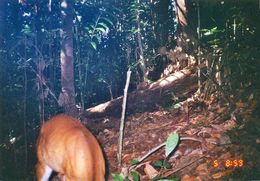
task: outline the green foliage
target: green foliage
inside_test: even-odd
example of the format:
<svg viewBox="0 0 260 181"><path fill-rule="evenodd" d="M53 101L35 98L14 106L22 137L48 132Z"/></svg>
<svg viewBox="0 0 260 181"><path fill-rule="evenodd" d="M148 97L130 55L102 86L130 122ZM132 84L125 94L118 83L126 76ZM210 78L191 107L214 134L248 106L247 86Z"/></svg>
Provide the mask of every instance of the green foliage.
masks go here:
<svg viewBox="0 0 260 181"><path fill-rule="evenodd" d="M97 50L97 43L100 43L103 36L106 36L109 31L109 26L113 26L113 22L107 18L106 17L102 17L104 13L101 14L101 15L97 17L96 21L91 24L88 24L85 28L86 32L88 36L89 41L91 45L94 50Z"/></svg>
<svg viewBox="0 0 260 181"><path fill-rule="evenodd" d="M178 109L182 107L183 106L179 103L173 105L173 109Z"/></svg>
<svg viewBox="0 0 260 181"><path fill-rule="evenodd" d="M60 90L60 51L61 41L60 32L61 22L59 1L52 1L52 11L49 12L46 0L27 1L22 5L13 0L3 4L0 20L0 30L4 36L0 37L1 68L3 76L1 87L3 97L1 100L4 106L0 109L4 113L3 122L3 140L9 140L9 136L16 137L22 135L15 145L15 149L22 148L22 151L16 152L12 146L5 150L9 154L4 160L5 166L3 171L5 180L20 180L28 176L28 170L18 176L11 172L15 170L23 170L24 166L22 160L25 149L24 140L25 136L23 130L25 126L30 134L28 138L28 145L34 145L39 117L39 100L44 96L44 105L47 117L60 111L57 103L49 93L50 89L58 97ZM145 57L150 69L158 62L154 61L158 47L168 45L166 40L174 41L175 23L174 10L162 12L161 8L165 1L154 0L153 2L146 0L139 3L135 0L125 1L105 1L75 0L74 30L75 34L74 48L76 101L80 102L79 94L83 96L83 102L87 107L92 106L110 99L110 89L115 97L120 96L123 91L126 71L129 65L133 65L133 69L137 70L139 52L136 40L137 33L141 33ZM256 9L257 6L255 2L240 1L235 4L231 1L226 1L223 6L214 7L202 6L201 23L202 32L201 47L212 53L209 66L208 76L214 80L216 72L220 71L222 78L221 88L228 94L239 93L241 88L247 87L249 93L253 90L259 90L260 58L259 46L260 42L260 34L259 13ZM40 94L38 71L39 65L43 60L42 80L45 84L42 90L44 94ZM169 141L166 156L172 152L177 141L176 136L174 141ZM137 75L134 75L132 85L138 82ZM128 47L131 51L129 60L126 58ZM136 25L138 15L140 23L140 29ZM15 161L15 169L13 167L14 163L13 156L20 159ZM156 163L164 168L168 167L163 163ZM175 104L173 108L179 108L180 104ZM27 83L27 88L25 91L25 83ZM30 170L34 170L32 164ZM33 177L29 171L29 177Z"/></svg>
<svg viewBox="0 0 260 181"><path fill-rule="evenodd" d="M28 25L24 25L26 26L20 31L25 35L30 36L34 36L35 35L32 31L31 27L28 26Z"/></svg>
<svg viewBox="0 0 260 181"><path fill-rule="evenodd" d="M133 160L130 162L130 166L132 166L138 164L140 162L137 160Z"/></svg>
<svg viewBox="0 0 260 181"><path fill-rule="evenodd" d="M165 154L167 158L173 151L177 146L179 142L179 134L175 133L171 133L168 137L165 144ZM157 161L153 163L153 165L155 168L164 169L169 169L171 168L171 164L168 161L164 160L157 160ZM134 171L129 172L134 180L135 181L139 181L140 179L140 177L138 173ZM124 178L121 175L117 174L112 174L114 180L120 180L120 181ZM140 162L137 160L132 160L129 166L132 166L137 164ZM158 177L154 179L152 180L156 180L161 179Z"/></svg>
<svg viewBox="0 0 260 181"><path fill-rule="evenodd" d="M203 40L206 40L210 47L214 49L214 48L218 48L222 46L223 44L222 37L223 37L225 32L223 31L225 30L220 30L216 27L214 27L210 29L203 29L201 30L203 38L205 39Z"/></svg>
<svg viewBox="0 0 260 181"><path fill-rule="evenodd" d="M130 173L133 179L133 181L140 181L140 177L137 172L133 171L130 172L132 173Z"/></svg>
<svg viewBox="0 0 260 181"><path fill-rule="evenodd" d="M92 41L91 43L92 47L96 50L97 46L96 48L96 43Z"/></svg>
<svg viewBox="0 0 260 181"><path fill-rule="evenodd" d="M176 178L170 179L164 179L158 178L160 179L156 179L156 181L179 181L181 180ZM155 181L155 180L154 179L154 181Z"/></svg>
<svg viewBox="0 0 260 181"><path fill-rule="evenodd" d="M165 156L168 157L173 151L177 146L179 142L179 135L176 133L171 133L168 137L166 142L165 151Z"/></svg>
<svg viewBox="0 0 260 181"><path fill-rule="evenodd" d="M123 178L124 177L119 174L112 174L114 173L111 174L114 181L127 181Z"/></svg>
<svg viewBox="0 0 260 181"><path fill-rule="evenodd" d="M161 169L167 169L171 168L171 165L168 161L164 160L157 160L157 161L153 163L153 166L156 168L161 168L159 169L163 168Z"/></svg>
<svg viewBox="0 0 260 181"><path fill-rule="evenodd" d="M260 52L258 48L260 43L259 39L260 35L259 32L260 26L254 22L256 22L255 16L249 15L251 13L256 13L252 11L252 4L242 5L243 3L233 6L232 2L226 5L232 7L229 11L225 9L227 11L222 13L226 15L221 18L215 17L211 17L211 18L216 26L202 28L202 44L208 52L211 52L211 57L209 60L209 78L220 84L219 86L225 95L235 95L240 94L239 97L241 97L241 89L252 89L252 87L260 87L259 80L255 77L260 77L259 68L260 70ZM217 81L216 79L216 73L219 73ZM207 89L210 89L211 83Z"/></svg>

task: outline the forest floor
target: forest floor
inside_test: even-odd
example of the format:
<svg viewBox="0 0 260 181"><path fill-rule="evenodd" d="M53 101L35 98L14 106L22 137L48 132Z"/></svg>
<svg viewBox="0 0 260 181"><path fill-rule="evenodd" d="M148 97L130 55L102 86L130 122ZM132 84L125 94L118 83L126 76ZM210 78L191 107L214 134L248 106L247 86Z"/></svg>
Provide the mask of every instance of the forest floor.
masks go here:
<svg viewBox="0 0 260 181"><path fill-rule="evenodd" d="M260 180L260 171L259 167L260 163L260 123L259 119L252 117L255 103L245 102L238 102L235 104L236 108L231 112L228 104L223 104L216 95L211 97L208 102L200 102L191 98L185 101L186 107L180 106L179 108L158 106L156 111L148 112L136 113L126 116L126 120L124 137L123 156L122 166L118 168L117 156L120 118L116 118L111 116L106 116L96 119L88 120L88 125L98 138L105 151L109 166L110 180L112 180L111 173L127 173L131 161L142 157L152 149L166 141L170 133L177 132L180 136L180 141L178 146L168 158L165 158L165 151L164 147L156 151L140 163L130 169L136 171L140 176L140 180L151 180L155 177L160 178L178 178L183 181L204 180L206 181L211 180Z"/></svg>

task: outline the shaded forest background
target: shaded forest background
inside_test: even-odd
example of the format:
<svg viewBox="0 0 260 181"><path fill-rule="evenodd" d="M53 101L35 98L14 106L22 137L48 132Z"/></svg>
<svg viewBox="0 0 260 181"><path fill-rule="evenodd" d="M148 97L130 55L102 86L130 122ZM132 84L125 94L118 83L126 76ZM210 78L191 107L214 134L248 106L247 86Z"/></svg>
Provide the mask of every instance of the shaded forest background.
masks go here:
<svg viewBox="0 0 260 181"><path fill-rule="evenodd" d="M74 62L75 98L77 107L83 114L85 109L113 99L122 96L128 67L132 70L129 92L133 92L144 84L149 84L189 65L199 71L197 79L204 99L208 99L212 93L217 93L230 104L231 113L238 101L247 102L253 100L255 105L254 115L259 116L260 70L260 26L259 19L260 15L259 2L255 0L194 0L189 1L173 0L131 0L127 1L115 0L88 0L70 1L74 5L73 18L73 29L74 33L73 42ZM58 102L58 98L61 88L60 53L62 39L60 30L62 25L60 1L53 1L37 0L16 1L10 0L0 0L0 128L0 180L16 180L21 178L25 180L32 180L34 169L35 157L31 152L34 148L36 138L41 122L53 115L63 111ZM189 63L182 60L180 55L187 56L192 56L193 63ZM169 64L174 67L165 74L165 68L170 68ZM174 54L174 50L178 52L178 56Z"/></svg>

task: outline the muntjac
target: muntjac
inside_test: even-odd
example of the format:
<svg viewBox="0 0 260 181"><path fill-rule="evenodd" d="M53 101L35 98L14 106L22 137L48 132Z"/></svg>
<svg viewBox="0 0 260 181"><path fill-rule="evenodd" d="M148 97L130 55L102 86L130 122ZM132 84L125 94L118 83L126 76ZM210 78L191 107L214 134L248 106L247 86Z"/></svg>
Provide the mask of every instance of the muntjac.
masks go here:
<svg viewBox="0 0 260 181"><path fill-rule="evenodd" d="M52 171L56 171L60 175L67 181L105 181L105 163L103 154L100 146L98 142L88 129L84 126L77 120L71 117L64 115L59 115L54 117L42 125L40 132L37 142L37 154L38 162L36 166L36 173L37 181L48 181Z"/></svg>

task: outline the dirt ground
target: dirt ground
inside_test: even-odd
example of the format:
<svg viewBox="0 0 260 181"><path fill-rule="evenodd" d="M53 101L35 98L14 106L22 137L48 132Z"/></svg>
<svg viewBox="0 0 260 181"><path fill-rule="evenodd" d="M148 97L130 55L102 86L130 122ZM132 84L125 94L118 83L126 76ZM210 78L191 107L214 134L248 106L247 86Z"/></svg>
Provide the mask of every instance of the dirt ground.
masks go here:
<svg viewBox="0 0 260 181"><path fill-rule="evenodd" d="M260 159L260 149L259 120L252 117L252 109L248 103L244 104L236 105L235 110L231 112L228 105L222 104L218 101L217 97L213 97L211 101L206 103L200 103L191 99L178 108L167 107L167 108L158 106L158 110L151 112L144 112L126 116L122 167L118 166L117 156L120 118L116 118L111 116L88 120L88 127L96 134L98 139L103 147L108 161L110 175L109 179L112 180L111 173L121 173L128 175L129 170L138 172L141 180L151 180L155 177L162 178L178 178L183 181L202 180L237 180L260 179L259 171ZM165 158L164 147L157 150L144 160L135 166L128 168L131 161L142 157L152 149L166 141L169 134L177 131L180 137L179 145L168 158ZM159 160L167 160L171 167L163 168L157 168L153 164Z"/></svg>

